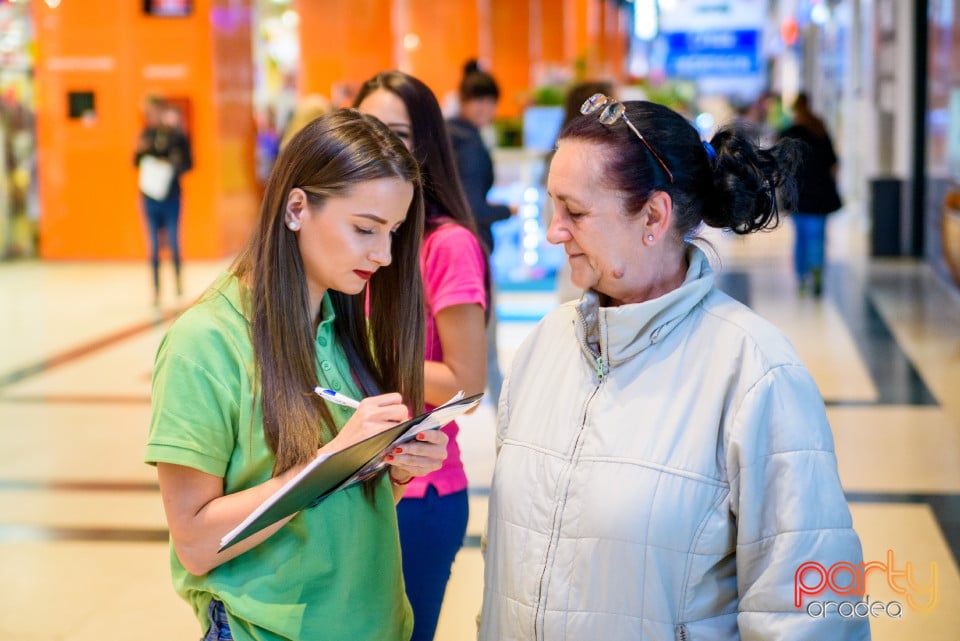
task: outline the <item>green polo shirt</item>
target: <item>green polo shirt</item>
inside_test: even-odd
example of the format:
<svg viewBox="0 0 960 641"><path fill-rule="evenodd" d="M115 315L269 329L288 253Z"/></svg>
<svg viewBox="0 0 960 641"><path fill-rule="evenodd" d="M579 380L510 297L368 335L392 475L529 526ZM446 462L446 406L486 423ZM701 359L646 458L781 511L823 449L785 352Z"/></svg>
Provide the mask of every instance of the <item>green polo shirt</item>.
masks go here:
<svg viewBox="0 0 960 641"><path fill-rule="evenodd" d="M208 628L207 609L213 597L224 603L234 638L238 641L409 640L412 628L412 614L404 591L395 507L389 482L383 478L372 502L363 496L360 485L337 492L317 506L302 511L276 533L251 550L199 577L184 570L171 544L170 554L173 582L178 593L191 604L204 632ZM200 303L187 310L167 331L156 356L152 393L153 411L145 459L150 464L162 462L187 466L223 478L225 494L235 493L270 479L274 458L263 437L260 401L252 397L253 354L248 321L242 310L239 281L230 274L223 274ZM358 392L333 329L334 312L329 297L325 297L316 337L317 369L321 384L356 397ZM331 405L333 416L341 426L354 410Z"/></svg>

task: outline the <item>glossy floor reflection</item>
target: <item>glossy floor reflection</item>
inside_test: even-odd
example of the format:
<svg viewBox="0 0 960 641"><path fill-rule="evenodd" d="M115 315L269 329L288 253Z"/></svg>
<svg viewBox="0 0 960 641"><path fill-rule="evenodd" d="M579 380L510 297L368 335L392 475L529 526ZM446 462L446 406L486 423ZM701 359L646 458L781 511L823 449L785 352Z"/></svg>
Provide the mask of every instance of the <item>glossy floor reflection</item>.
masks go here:
<svg viewBox="0 0 960 641"><path fill-rule="evenodd" d="M153 469L141 463L149 415L149 383L153 352L175 311L210 282L226 262L188 263L185 269L187 297L165 300L161 310L151 309L147 266L135 263L0 263L0 557L0 641L83 641L195 639L201 635L188 608L175 595L169 582L165 526ZM843 481L868 560L884 560L891 549L898 563L912 562L921 581L936 564L938 603L929 614L905 611L902 619L874 618L875 640L955 640L960 626L960 396L960 297L921 264L904 260L869 261L865 256L862 225L841 215L830 221L831 261L824 298L798 298L790 271L791 227L743 239L717 233L709 237L723 266L722 286L785 330L812 372L828 405ZM471 513L465 545L457 558L437 632L438 641L474 639L483 580L480 546L493 463L494 410L488 403L462 421L461 444L471 484ZM515 349L538 318L558 302L553 288L503 288L499 301L501 361L506 368ZM880 580L869 585L872 600L889 601L897 596Z"/></svg>

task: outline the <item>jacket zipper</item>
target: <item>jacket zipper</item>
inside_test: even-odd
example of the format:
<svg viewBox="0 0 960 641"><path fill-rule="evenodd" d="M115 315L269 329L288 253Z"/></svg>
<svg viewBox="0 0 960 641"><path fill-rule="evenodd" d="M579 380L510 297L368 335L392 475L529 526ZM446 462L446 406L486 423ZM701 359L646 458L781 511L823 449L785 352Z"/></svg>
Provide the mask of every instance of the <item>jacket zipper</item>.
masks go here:
<svg viewBox="0 0 960 641"><path fill-rule="evenodd" d="M555 546L555 539L554 535L557 531L559 526L558 520L559 514L566 500L566 496L569 486L569 474L574 462L578 455L586 423L586 417L589 405L599 389L599 384L591 394L586 404L570 461L567 468L566 484L563 491L563 499L556 502L552 522L551 534L544 560L543 568L538 585L538 590L534 615L534 639L538 641L542 638L543 631L540 625L541 606L544 598L544 586L550 558Z"/></svg>
<svg viewBox="0 0 960 641"><path fill-rule="evenodd" d="M683 624L678 624L676 628L676 641L689 641L689 637L688 635L686 626Z"/></svg>
<svg viewBox="0 0 960 641"><path fill-rule="evenodd" d="M593 356L595 371L598 381L598 385L603 382L604 375L602 350L601 353L594 352L586 342L585 340L580 340L580 343L584 350ZM575 310L580 320L581 325L586 326L585 318L579 308Z"/></svg>
<svg viewBox="0 0 960 641"><path fill-rule="evenodd" d="M534 640L541 640L543 631L540 624L541 605L544 597L544 584L550 558L554 545L554 534L558 526L558 517L562 504L565 503L567 490L569 486L569 477L568 477L562 500L557 502L553 516L553 525L551 531L551 537L546 552L543 567L538 585L538 591L533 623L534 627ZM586 418L590 403L599 390L604 378L602 354L595 354L587 345L587 351L593 355L595 360L594 364L598 382L586 403L571 458L566 470L568 474L578 454L586 423ZM583 318L581 313L581 323Z"/></svg>

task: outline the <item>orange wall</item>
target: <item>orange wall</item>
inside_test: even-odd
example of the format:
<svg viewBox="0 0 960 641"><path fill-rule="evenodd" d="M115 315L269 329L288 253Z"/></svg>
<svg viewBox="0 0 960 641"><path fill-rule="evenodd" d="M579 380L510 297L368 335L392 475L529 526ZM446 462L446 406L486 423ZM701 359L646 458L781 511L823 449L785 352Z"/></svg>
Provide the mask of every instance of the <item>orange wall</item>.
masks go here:
<svg viewBox="0 0 960 641"><path fill-rule="evenodd" d="M252 77L249 3L232 0L195 0L193 16L182 18L146 17L141 12L142 2L117 2L113 0L87 0L62 3L55 10L42 3L34 3L37 47L36 79L40 206L40 256L59 259L146 258L146 238L132 158L135 141L142 124L142 100L148 93L188 99L191 107L189 115L195 167L183 180L184 197L181 227L182 247L186 259L220 257L234 252L246 237L257 209L253 165ZM68 119L67 92L92 91L95 95L95 118Z"/></svg>
<svg viewBox="0 0 960 641"><path fill-rule="evenodd" d="M530 41L531 72L535 77L540 73L546 73L549 68L567 64L564 48L564 15L563 4L552 0L530 0Z"/></svg>
<svg viewBox="0 0 960 641"><path fill-rule="evenodd" d="M132 158L135 141L142 124L142 101L149 93L188 99L195 167L183 180L182 244L185 258L215 258L233 254L245 240L257 214L258 193L254 176L254 135L251 35L251 0L194 0L194 14L185 18L144 17L141 0L63 2L54 10L41 1L33 3L37 41L36 81L40 206L40 253L43 258L146 258L147 244ZM476 56L499 80L502 93L499 116L520 115L544 66L563 66L573 71L576 60L586 61L585 73L621 78L627 39L622 10L616 10L614 0L408 0L299 0L302 64L298 90L335 96L332 89L357 84L379 71L398 67L426 81L441 101L459 85L463 62ZM67 119L67 92L92 91L95 95L95 118ZM404 46L408 34L419 37L418 46Z"/></svg>
<svg viewBox="0 0 960 641"><path fill-rule="evenodd" d="M391 6L391 0L354 0L347 2L340 0L298 0L294 5L300 16L300 34L301 64L298 90L300 94L319 93L340 102L342 97L334 87L354 86L380 71L395 67Z"/></svg>
<svg viewBox="0 0 960 641"><path fill-rule="evenodd" d="M348 3L337 0L299 0L301 65L299 94L319 93L340 101L342 87L357 88L362 82L381 71L399 69L415 75L433 89L440 102L450 92L457 90L464 61L479 56L478 2L437 2L433 0L358 0ZM405 36L413 34L420 41L405 41Z"/></svg>
<svg viewBox="0 0 960 641"><path fill-rule="evenodd" d="M489 71L493 74L501 88L501 95L497 110L503 115L518 115L529 101L532 89L531 64L532 60L530 43L531 21L530 3L517 2L516 0L491 0L492 9L491 14L492 53Z"/></svg>
<svg viewBox="0 0 960 641"><path fill-rule="evenodd" d="M603 73L613 78L622 79L626 77L627 57L629 55L630 23L626 10L608 2L604 4L603 21L603 29L604 47L602 51L602 59Z"/></svg>
<svg viewBox="0 0 960 641"><path fill-rule="evenodd" d="M475 57L501 84L500 116L520 115L541 72L553 67L566 67L572 73L578 60L582 65L578 72L621 79L627 36L622 27L622 12L613 0L412 0L355 0L348 4L335 0L299 0L296 6L300 14L301 61L300 94L319 93L337 98L335 88L348 84L355 86L379 71L398 68L418 77L431 87L441 102L458 88L464 62ZM415 48L405 48L404 37L414 33L420 42Z"/></svg>
<svg viewBox="0 0 960 641"><path fill-rule="evenodd" d="M442 103L447 95L456 93L462 74L463 65L468 59L482 57L486 54L478 24L489 20L488 8L480 6L481 2L438 2L434 0L395 0L401 40L399 68L423 80L434 92ZM419 47L408 51L402 48L402 37L408 33L416 34L419 39Z"/></svg>

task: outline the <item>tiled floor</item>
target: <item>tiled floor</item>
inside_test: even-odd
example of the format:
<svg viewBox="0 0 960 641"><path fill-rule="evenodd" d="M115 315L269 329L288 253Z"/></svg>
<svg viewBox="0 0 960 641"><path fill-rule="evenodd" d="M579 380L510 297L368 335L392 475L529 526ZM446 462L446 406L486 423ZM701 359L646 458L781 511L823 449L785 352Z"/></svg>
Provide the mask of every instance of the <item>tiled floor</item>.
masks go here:
<svg viewBox="0 0 960 641"><path fill-rule="evenodd" d="M0 263L0 550L0 641L83 641L196 639L200 635L189 609L173 593L168 576L165 526L153 469L140 463L149 415L149 379L153 352L179 301L167 300L159 313L149 306L147 266L133 263ZM868 560L884 560L891 549L898 565L912 563L919 581L929 581L932 563L936 568L938 603L928 615L905 610L902 619L874 618L875 640L955 640L960 636L960 404L960 296L914 261L870 261L865 258L862 225L840 215L831 222L831 270L823 300L796 297L789 266L790 227L745 239L710 235L724 266L723 286L781 327L793 341L821 387L835 434L841 474ZM493 466L493 409L485 405L462 422L461 444L471 483L471 515L466 543L456 561L437 635L438 641L474 639L483 575L478 541L484 525L487 489ZM557 302L552 291L506 291L500 295L500 359L505 365L535 318ZM226 262L187 264L187 296L197 295ZM871 600L891 601L897 597L881 579L869 586Z"/></svg>

